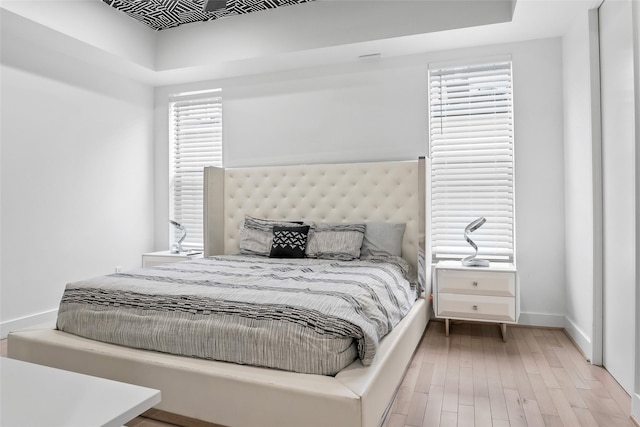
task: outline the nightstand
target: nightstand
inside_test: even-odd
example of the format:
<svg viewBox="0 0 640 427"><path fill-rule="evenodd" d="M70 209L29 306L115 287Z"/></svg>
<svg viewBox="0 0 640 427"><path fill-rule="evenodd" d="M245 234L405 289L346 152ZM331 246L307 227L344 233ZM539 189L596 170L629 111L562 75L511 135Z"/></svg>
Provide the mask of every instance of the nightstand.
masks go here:
<svg viewBox="0 0 640 427"><path fill-rule="evenodd" d="M163 251L142 254L142 267L146 268L161 264L173 263L188 260L195 259L204 257L202 252L198 253L191 254L184 252L177 254L172 253L168 250Z"/></svg>
<svg viewBox="0 0 640 427"><path fill-rule="evenodd" d="M503 338L505 342L507 324L516 324L520 315L519 298L519 287L516 268L512 263L491 263L489 267L463 267L460 261L441 261L436 264L434 286L434 309L436 317L445 319L445 333L449 335L450 319L499 323Z"/></svg>

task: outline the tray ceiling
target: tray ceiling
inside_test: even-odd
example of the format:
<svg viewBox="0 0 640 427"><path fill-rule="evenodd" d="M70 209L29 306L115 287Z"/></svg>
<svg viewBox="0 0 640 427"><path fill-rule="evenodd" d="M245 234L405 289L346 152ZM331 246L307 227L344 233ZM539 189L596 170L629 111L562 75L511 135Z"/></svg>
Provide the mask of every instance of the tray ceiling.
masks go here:
<svg viewBox="0 0 640 427"><path fill-rule="evenodd" d="M279 7L309 2L315 0L267 0L263 1L251 0L227 0L227 7L213 12L203 12L205 0L102 0L107 4L141 22L155 30L161 30L189 23L215 20L226 17L256 12Z"/></svg>

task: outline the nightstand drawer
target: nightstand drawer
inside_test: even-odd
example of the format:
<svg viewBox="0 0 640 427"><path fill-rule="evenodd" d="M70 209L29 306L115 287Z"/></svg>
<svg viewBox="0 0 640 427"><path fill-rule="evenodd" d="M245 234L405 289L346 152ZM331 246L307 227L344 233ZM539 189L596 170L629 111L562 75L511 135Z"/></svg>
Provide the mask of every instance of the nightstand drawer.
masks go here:
<svg viewBox="0 0 640 427"><path fill-rule="evenodd" d="M498 322L516 322L516 316L515 299L511 297L500 297L476 295L472 296L459 294L439 293L437 305L437 316L449 318L457 318L473 320L488 320Z"/></svg>
<svg viewBox="0 0 640 427"><path fill-rule="evenodd" d="M515 296L515 274L511 272L481 271L471 271L440 269L437 274L438 291L440 294L447 293L499 296L511 297Z"/></svg>

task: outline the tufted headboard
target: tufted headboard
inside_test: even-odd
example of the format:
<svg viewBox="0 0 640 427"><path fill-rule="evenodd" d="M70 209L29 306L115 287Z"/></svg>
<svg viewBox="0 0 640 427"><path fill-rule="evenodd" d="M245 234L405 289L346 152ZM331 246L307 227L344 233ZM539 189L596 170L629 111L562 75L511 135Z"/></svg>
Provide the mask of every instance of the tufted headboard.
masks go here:
<svg viewBox="0 0 640 427"><path fill-rule="evenodd" d="M417 267L419 239L424 239L424 202L424 185L420 185L419 178L424 176L424 159L414 161L284 166L221 169L212 167L205 168L205 255L238 253L239 249L238 232L245 215L262 218L300 220L320 222L359 222L374 221L405 222L406 226L402 248L402 255L413 267Z"/></svg>

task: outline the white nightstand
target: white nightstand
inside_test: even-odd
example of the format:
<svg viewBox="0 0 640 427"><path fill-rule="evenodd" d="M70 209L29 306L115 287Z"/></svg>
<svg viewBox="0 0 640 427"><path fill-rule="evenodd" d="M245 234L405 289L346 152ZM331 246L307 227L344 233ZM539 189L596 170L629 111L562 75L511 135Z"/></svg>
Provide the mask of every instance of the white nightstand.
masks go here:
<svg viewBox="0 0 640 427"><path fill-rule="evenodd" d="M435 266L434 297L434 309L436 317L445 319L446 336L449 336L450 319L479 321L500 323L503 340L506 340L506 324L516 324L520 315L519 298L519 287L516 268L513 264L505 263L491 263L489 267L463 267L460 261L441 261Z"/></svg>
<svg viewBox="0 0 640 427"><path fill-rule="evenodd" d="M195 259L204 257L202 252L193 254L191 254L184 252L177 254L172 253L168 250L161 251L142 254L142 267L146 268L161 264L173 263L188 260Z"/></svg>

